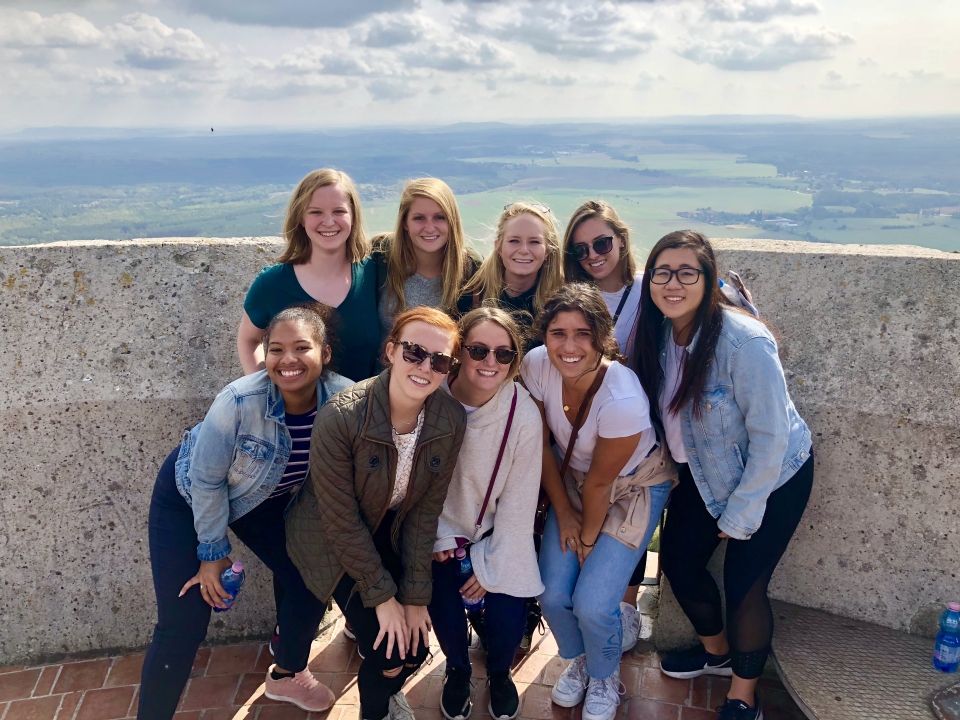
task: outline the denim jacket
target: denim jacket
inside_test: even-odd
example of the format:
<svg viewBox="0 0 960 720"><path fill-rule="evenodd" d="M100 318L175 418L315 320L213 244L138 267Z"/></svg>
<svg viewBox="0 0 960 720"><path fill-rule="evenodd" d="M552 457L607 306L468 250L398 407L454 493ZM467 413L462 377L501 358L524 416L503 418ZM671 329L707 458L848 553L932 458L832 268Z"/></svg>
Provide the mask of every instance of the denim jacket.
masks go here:
<svg viewBox="0 0 960 720"><path fill-rule="evenodd" d="M284 399L264 369L232 382L217 395L203 421L184 433L175 469L177 489L192 508L198 540L197 557L202 561L213 561L228 556L232 549L227 536L227 526L259 505L273 492L284 472L291 452L291 439L285 424ZM352 381L328 370L317 384L318 405L322 405L334 394L351 385Z"/></svg>
<svg viewBox="0 0 960 720"><path fill-rule="evenodd" d="M719 529L735 539L748 539L760 528L769 495L788 481L811 455L811 432L798 414L789 394L774 338L762 323L741 313L724 310L723 325L701 397L686 404L680 411L682 431L690 471L708 510L718 521ZM666 365L666 342L672 327L665 320L661 338L660 365ZM694 401L700 405L700 416L696 417L693 411ZM698 340L695 336L688 349Z"/></svg>

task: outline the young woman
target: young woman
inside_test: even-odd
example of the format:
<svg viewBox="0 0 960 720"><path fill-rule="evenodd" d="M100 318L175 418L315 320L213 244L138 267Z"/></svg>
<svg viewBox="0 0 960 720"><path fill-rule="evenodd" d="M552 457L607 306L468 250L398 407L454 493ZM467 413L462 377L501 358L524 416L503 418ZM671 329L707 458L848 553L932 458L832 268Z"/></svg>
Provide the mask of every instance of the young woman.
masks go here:
<svg viewBox="0 0 960 720"><path fill-rule="evenodd" d="M475 273L478 260L466 244L459 211L454 194L447 184L437 178L420 178L408 182L402 192L395 230L373 254L372 259L377 266L379 294L379 316L384 334L392 326L394 317L408 307L421 306L436 307L451 313L456 310L460 287Z"/></svg>
<svg viewBox="0 0 960 720"><path fill-rule="evenodd" d="M533 540L533 528L539 488L542 445L542 420L528 392L514 381L520 364L521 332L513 317L497 307L481 307L468 312L460 321L462 345L457 373L448 377L448 391L467 411L467 429L440 520L433 558L433 594L429 610L435 633L446 658L446 671L440 711L450 720L469 717L472 707L470 696L471 666L463 599L484 600L486 661L490 692L489 710L493 719L512 720L519 711L519 697L509 671L526 624L526 599L543 591ZM474 572L464 583L455 549L466 548Z"/></svg>
<svg viewBox="0 0 960 720"><path fill-rule="evenodd" d="M621 219L613 207L601 200L589 200L575 210L567 226L563 240L564 268L565 277L570 281L592 282L598 287L614 323L614 336L622 353L629 354L628 341L635 326L640 306L639 277L631 249L629 228Z"/></svg>
<svg viewBox="0 0 960 720"><path fill-rule="evenodd" d="M718 285L717 265L711 244L698 232L680 231L665 235L651 251L644 274L636 353L640 376L649 397L659 400L654 410L660 415L669 449L679 466L680 483L673 496L661 539L662 567L679 602L703 643L689 650L663 656L660 669L672 677L689 678L704 674L733 675L727 700L718 713L721 720L759 720L762 716L755 689L769 650L773 619L767 595L768 582L799 522L812 488L813 466L810 431L794 407L787 388L775 340L763 324L751 316L730 306ZM719 591L705 567L717 544L728 537L724 568L725 632Z"/></svg>
<svg viewBox="0 0 960 720"><path fill-rule="evenodd" d="M457 326L445 313L434 308L418 307L399 314L388 337L385 350L386 371L341 393L320 412L314 426L309 481L287 514L287 546L309 589L324 603L332 596L353 628L363 660L357 673L362 719L371 720L413 718L401 689L404 682L421 665L427 655L430 621L427 611L432 589L431 561L439 517L464 435L465 415L462 405L438 388L455 363L460 344Z"/></svg>
<svg viewBox="0 0 960 720"><path fill-rule="evenodd" d="M238 330L237 349L244 372L251 373L262 366L263 358L258 351L265 327L277 312L292 305L317 301L335 309L334 318L339 341L331 365L353 378L364 379L376 373L381 337L377 320L376 266L366 258L368 247L364 232L360 200L353 182L345 173L331 168L309 172L299 183L290 198L283 227L286 248L276 263L263 269L250 286L244 302L244 313Z"/></svg>
<svg viewBox="0 0 960 720"><path fill-rule="evenodd" d="M142 720L172 719L198 647L205 638L212 608L223 608L230 597L220 583L220 573L231 564L227 526L273 571L279 622L282 633L276 644L276 664L266 675L266 696L291 702L307 710L323 711L330 707L334 695L307 670L309 649L325 607L307 588L286 552L283 511L306 477L311 425L319 407L351 381L324 369L331 355L323 318L314 308L296 307L279 312L267 326L264 339L266 369L232 382L217 396L202 422L184 435L183 442L164 461L154 487L149 516L150 555L159 618L143 664L138 716Z"/></svg>
<svg viewBox="0 0 960 720"><path fill-rule="evenodd" d="M515 319L520 322L528 337L535 318L542 312L545 302L563 284L563 261L555 221L548 207L535 203L515 202L506 206L498 219L493 250L484 260L471 280L464 286L458 306L462 314L477 306L493 303L515 314Z"/></svg>
<svg viewBox="0 0 960 720"><path fill-rule="evenodd" d="M553 688L552 697L556 704L570 708L584 701L583 720L612 720L617 710L622 632L619 603L632 572L646 546L676 478L672 463L658 447L646 396L635 374L616 360L611 318L597 289L588 283L573 283L561 288L547 303L539 322L545 344L525 356L520 374L545 419L544 437L554 434L557 452L543 452L542 483L551 501L540 556L540 572L546 588L539 600L563 658L572 660Z"/></svg>

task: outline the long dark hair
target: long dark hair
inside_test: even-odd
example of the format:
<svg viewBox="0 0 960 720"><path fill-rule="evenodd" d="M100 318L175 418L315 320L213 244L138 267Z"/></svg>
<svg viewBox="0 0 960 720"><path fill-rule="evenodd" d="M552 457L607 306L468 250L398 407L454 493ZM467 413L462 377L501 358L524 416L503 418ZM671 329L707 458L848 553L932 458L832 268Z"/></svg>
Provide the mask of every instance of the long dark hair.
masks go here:
<svg viewBox="0 0 960 720"><path fill-rule="evenodd" d="M669 233L660 239L650 252L645 266L641 288L640 308L635 343L636 370L647 395L654 415L659 419L660 409L659 396L664 379L659 357L664 315L653 301L650 291L651 273L661 252L670 249L690 249L696 255L702 275L705 291L690 328L690 338L697 337L691 353L682 353L681 376L678 388L668 407L670 411L676 413L689 402L701 396L723 323L723 306L732 307L719 288L717 265L714 250L705 236L693 230L682 230ZM693 409L695 416L701 415L699 405L695 403Z"/></svg>

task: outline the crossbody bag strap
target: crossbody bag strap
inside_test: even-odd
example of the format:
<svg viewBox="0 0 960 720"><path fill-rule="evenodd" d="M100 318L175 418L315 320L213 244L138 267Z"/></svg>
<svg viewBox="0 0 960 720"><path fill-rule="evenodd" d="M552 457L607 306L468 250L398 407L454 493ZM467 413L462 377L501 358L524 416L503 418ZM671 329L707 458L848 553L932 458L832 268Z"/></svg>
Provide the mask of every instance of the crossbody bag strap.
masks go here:
<svg viewBox="0 0 960 720"><path fill-rule="evenodd" d="M566 474L572 454L573 449L580 429L584 423L586 414L593 397L599 389L605 375L607 366L601 366L593 382L585 395L581 404L574 422L571 435L560 469L560 477L562 482Z"/></svg>
<svg viewBox="0 0 960 720"><path fill-rule="evenodd" d="M614 314L613 313L612 324L615 326L629 296L634 283L632 280L629 284L627 284Z"/></svg>
<svg viewBox="0 0 960 720"><path fill-rule="evenodd" d="M475 540L479 536L483 518L489 502L508 439L514 416L517 403L518 391L514 382L513 396L505 428L495 463L484 499L478 516L475 525Z"/></svg>

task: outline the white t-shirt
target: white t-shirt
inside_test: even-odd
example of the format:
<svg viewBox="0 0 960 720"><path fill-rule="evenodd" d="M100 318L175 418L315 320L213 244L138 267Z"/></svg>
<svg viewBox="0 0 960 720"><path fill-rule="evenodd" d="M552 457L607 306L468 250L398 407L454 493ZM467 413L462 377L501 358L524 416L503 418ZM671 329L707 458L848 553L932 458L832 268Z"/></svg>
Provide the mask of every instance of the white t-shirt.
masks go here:
<svg viewBox="0 0 960 720"><path fill-rule="evenodd" d="M578 434L570 462L572 468L585 472L589 470L598 436L606 438L626 437L642 432L638 446L619 474L626 474L635 469L655 445L656 439L650 417L648 400L636 375L618 362L611 362ZM547 423L562 452L566 451L573 429L563 410L561 375L549 360L545 346L540 346L528 352L522 361L521 374L525 385L534 399L544 404Z"/></svg>
<svg viewBox="0 0 960 720"><path fill-rule="evenodd" d="M674 342L672 331L666 345L666 360L664 372L664 381L661 389L660 400L661 417L663 423L665 438L672 457L676 463L686 463L688 460L683 439L681 422L679 414L669 411L669 405L679 386L681 378L681 361L687 351Z"/></svg>
<svg viewBox="0 0 960 720"><path fill-rule="evenodd" d="M636 324L640 307L642 273L638 273L635 278L626 300L614 327L614 334L622 354L628 355L633 350L627 347L630 336ZM626 285L617 292L606 292L601 290L601 294L612 318L615 313L623 295L628 290Z"/></svg>

